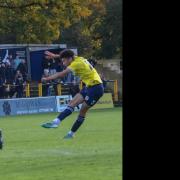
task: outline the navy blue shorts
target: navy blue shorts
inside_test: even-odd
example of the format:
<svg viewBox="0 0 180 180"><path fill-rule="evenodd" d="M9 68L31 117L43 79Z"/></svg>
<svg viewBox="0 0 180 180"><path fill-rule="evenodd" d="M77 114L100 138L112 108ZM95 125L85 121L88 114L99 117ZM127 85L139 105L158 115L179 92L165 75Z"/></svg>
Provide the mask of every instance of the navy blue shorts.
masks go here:
<svg viewBox="0 0 180 180"><path fill-rule="evenodd" d="M83 97L85 101L88 106L92 106L96 104L99 99L103 96L104 91L103 84L97 84L99 85L95 85L91 87L88 87L84 86L82 90L81 89L80 93Z"/></svg>

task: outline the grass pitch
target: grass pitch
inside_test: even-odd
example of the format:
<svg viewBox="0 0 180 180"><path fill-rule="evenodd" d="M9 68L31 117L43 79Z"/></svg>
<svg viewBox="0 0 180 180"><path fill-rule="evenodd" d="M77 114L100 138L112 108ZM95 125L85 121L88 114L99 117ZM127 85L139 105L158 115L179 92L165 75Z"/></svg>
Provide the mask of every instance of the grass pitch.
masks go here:
<svg viewBox="0 0 180 180"><path fill-rule="evenodd" d="M112 108L114 109L98 110L92 110L88 112L87 117L85 121L76 134L75 139L65 140L63 139L64 135L69 131L78 114L75 112L63 121L59 127L55 129L43 129L40 125L44 122L54 119L58 113L27 115L4 117L0 117L0 128L3 132L4 141L4 146L3 150L0 150L0 179L3 180L80 180L122 180L122 108Z"/></svg>

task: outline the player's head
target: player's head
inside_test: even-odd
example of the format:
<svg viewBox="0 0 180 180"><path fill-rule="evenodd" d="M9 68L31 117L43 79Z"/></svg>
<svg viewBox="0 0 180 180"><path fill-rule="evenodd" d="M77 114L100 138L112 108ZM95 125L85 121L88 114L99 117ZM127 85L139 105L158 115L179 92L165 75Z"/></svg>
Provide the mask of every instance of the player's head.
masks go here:
<svg viewBox="0 0 180 180"><path fill-rule="evenodd" d="M69 49L66 49L60 52L60 58L62 61L64 66L66 66L70 65L74 58L74 52L73 51Z"/></svg>

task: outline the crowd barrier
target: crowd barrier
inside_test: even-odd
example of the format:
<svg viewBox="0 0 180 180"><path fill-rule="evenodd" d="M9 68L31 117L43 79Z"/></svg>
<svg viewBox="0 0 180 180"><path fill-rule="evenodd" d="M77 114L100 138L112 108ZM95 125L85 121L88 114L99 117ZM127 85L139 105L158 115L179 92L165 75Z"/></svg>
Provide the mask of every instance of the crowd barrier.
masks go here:
<svg viewBox="0 0 180 180"><path fill-rule="evenodd" d="M27 97L36 97L32 94L34 94L34 90L31 90L31 88L35 88L37 93L37 97L42 97L43 95L43 86L47 85L43 83L39 83L35 85L29 84L31 83L26 83L24 86L24 96ZM112 84L113 101L118 101L120 97L118 97L118 81L116 80L108 80L107 82ZM57 85L57 95L60 96L62 95L62 90L64 89L64 85L70 85L73 83L64 83L66 84L58 83L48 83L52 86L53 85ZM9 89L10 87L14 87L19 85L12 85L8 84L4 86ZM79 85L80 91L83 87L83 85L82 80Z"/></svg>
<svg viewBox="0 0 180 180"><path fill-rule="evenodd" d="M28 114L32 114L56 112L62 112L67 106L72 97L71 95L63 95L61 96L52 96L46 97L26 98L6 99L0 99L0 116L17 115ZM97 103L92 109L98 109L111 108L113 107L112 94L110 93L105 93ZM75 108L75 111L79 111L79 109Z"/></svg>

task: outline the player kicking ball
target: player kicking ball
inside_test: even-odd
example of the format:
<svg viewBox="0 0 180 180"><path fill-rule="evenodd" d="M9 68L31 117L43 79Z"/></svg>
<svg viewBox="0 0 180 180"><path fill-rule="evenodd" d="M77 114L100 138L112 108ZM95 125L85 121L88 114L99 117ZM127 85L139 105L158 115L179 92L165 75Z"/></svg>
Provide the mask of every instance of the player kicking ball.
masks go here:
<svg viewBox="0 0 180 180"><path fill-rule="evenodd" d="M81 93L77 93L74 97L70 102L65 110L59 114L59 116L53 120L53 121L42 124L42 127L47 128L57 128L64 119L70 115L71 115L77 105L82 104L79 114L71 129L68 133L64 138L69 139L73 138L76 132L82 124L84 122L86 114L89 108L96 104L99 99L103 96L104 90L103 85L101 79L99 75L95 69L86 59L82 57L76 56L75 55L73 51L68 49L66 49L59 53L61 54L54 54L48 51L44 53L51 58L55 58L59 57L61 60L64 66L68 67L67 68L61 72L57 72L57 73L48 77L44 77L43 76L42 81L48 81L63 77L70 72L74 72L72 73L76 76L79 76L82 81L86 86L79 92Z"/></svg>

